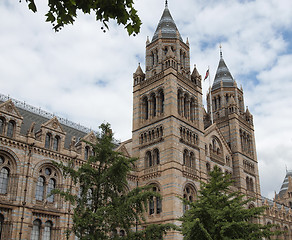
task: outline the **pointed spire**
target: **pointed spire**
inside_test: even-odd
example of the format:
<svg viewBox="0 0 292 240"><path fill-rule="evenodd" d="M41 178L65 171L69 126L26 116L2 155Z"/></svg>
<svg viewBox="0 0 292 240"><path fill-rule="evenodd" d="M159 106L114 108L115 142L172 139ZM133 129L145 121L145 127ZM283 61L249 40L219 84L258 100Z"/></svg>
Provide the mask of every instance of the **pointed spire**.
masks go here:
<svg viewBox="0 0 292 240"><path fill-rule="evenodd" d="M281 187L281 188L278 195L281 197L285 194L288 189L289 180L289 176L290 178L292 175L292 171L289 171L289 169L286 173L286 175Z"/></svg>
<svg viewBox="0 0 292 240"><path fill-rule="evenodd" d="M251 115L249 110L247 105L246 108L246 115L249 116Z"/></svg>
<svg viewBox="0 0 292 240"><path fill-rule="evenodd" d="M220 88L221 86L221 80L223 83L223 87L235 87L236 85L234 80L222 56L221 44L220 46L220 58L217 70L214 81L212 86L212 90L215 90Z"/></svg>
<svg viewBox="0 0 292 240"><path fill-rule="evenodd" d="M135 73L133 74L136 76L144 76L144 74L141 68L140 63L139 64L137 68Z"/></svg>
<svg viewBox="0 0 292 240"><path fill-rule="evenodd" d="M168 1L166 1L165 4L165 8L161 18L159 22L153 37L152 40L152 42L160 38L170 38L179 39L182 41L181 35L180 34L172 17L168 8Z"/></svg>
<svg viewBox="0 0 292 240"><path fill-rule="evenodd" d="M194 64L194 68L192 73L191 76L196 77L200 77L200 75L196 67L196 64Z"/></svg>
<svg viewBox="0 0 292 240"><path fill-rule="evenodd" d="M147 36L146 45L148 45L150 43L149 38L149 36Z"/></svg>
<svg viewBox="0 0 292 240"><path fill-rule="evenodd" d="M187 36L186 44L189 45L189 40Z"/></svg>

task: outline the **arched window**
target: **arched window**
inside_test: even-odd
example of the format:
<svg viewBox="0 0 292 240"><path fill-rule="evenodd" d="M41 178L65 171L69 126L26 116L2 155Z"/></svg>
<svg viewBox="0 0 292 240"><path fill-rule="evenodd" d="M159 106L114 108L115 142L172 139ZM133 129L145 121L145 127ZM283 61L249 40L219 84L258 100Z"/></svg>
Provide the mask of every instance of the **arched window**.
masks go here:
<svg viewBox="0 0 292 240"><path fill-rule="evenodd" d="M5 122L1 117L0 120L0 134L3 134Z"/></svg>
<svg viewBox="0 0 292 240"><path fill-rule="evenodd" d="M54 138L53 145L53 150L55 151L59 151L59 147L60 137L59 136L55 136Z"/></svg>
<svg viewBox="0 0 292 240"><path fill-rule="evenodd" d="M190 163L189 167L194 168L195 168L195 156L193 152L191 152L190 155Z"/></svg>
<svg viewBox="0 0 292 240"><path fill-rule="evenodd" d="M3 167L0 172L0 193L2 194L6 194L7 192L9 177L9 169L5 167Z"/></svg>
<svg viewBox="0 0 292 240"><path fill-rule="evenodd" d="M51 143L51 134L49 133L47 133L45 139L45 148L50 149Z"/></svg>
<svg viewBox="0 0 292 240"><path fill-rule="evenodd" d="M84 158L85 160L89 160L88 159L90 155L90 150L88 146L85 147Z"/></svg>
<svg viewBox="0 0 292 240"><path fill-rule="evenodd" d="M195 102L193 98L192 98L190 102L190 120L193 121L195 120Z"/></svg>
<svg viewBox="0 0 292 240"><path fill-rule="evenodd" d="M7 130L7 136L11 138L13 137L14 133L15 123L13 121L9 121L8 123Z"/></svg>
<svg viewBox="0 0 292 240"><path fill-rule="evenodd" d="M151 97L152 111L152 116L156 116L157 107L156 104L156 99L155 94L152 94Z"/></svg>
<svg viewBox="0 0 292 240"><path fill-rule="evenodd" d="M154 149L153 154L154 159L153 160L154 163L153 166L154 164L159 165L160 163L160 159L159 150L158 149Z"/></svg>
<svg viewBox="0 0 292 240"><path fill-rule="evenodd" d="M151 65L153 66L155 62L154 63L155 60L153 52L151 52Z"/></svg>
<svg viewBox="0 0 292 240"><path fill-rule="evenodd" d="M185 94L184 101L184 108L183 109L184 113L184 117L187 118L188 116L188 109L187 105L188 99L187 101L187 97Z"/></svg>
<svg viewBox="0 0 292 240"><path fill-rule="evenodd" d="M165 101L164 97L164 93L162 89L159 93L159 99L160 109L160 113L163 114L164 112L164 99Z"/></svg>
<svg viewBox="0 0 292 240"><path fill-rule="evenodd" d="M4 217L1 213L0 216L0 239L2 239L3 226L4 222Z"/></svg>
<svg viewBox="0 0 292 240"><path fill-rule="evenodd" d="M119 236L122 237L126 236L125 235L125 231L124 230L120 230Z"/></svg>
<svg viewBox="0 0 292 240"><path fill-rule="evenodd" d="M93 191L90 187L87 192L87 203L90 207L92 204Z"/></svg>
<svg viewBox="0 0 292 240"><path fill-rule="evenodd" d="M194 201L196 196L196 192L194 188L190 185L188 183L184 189L183 194L183 198L188 201L191 202L193 202ZM189 209L189 205L185 204L184 205L184 209L183 207L184 212Z"/></svg>
<svg viewBox="0 0 292 240"><path fill-rule="evenodd" d="M212 141L213 152L216 152L216 140L214 138Z"/></svg>
<svg viewBox="0 0 292 240"><path fill-rule="evenodd" d="M148 98L146 97L142 99L144 100L142 102L143 108L143 112L144 118L146 121L149 117L149 113Z"/></svg>
<svg viewBox="0 0 292 240"><path fill-rule="evenodd" d="M55 179L52 178L50 179L49 180L47 188L47 198L48 202L54 202L54 195L50 195L52 190L55 189L55 184L56 186L55 181L56 183Z"/></svg>
<svg viewBox="0 0 292 240"><path fill-rule="evenodd" d="M41 225L41 221L38 219L37 219L33 221L33 225L31 235L31 240L40 240L40 235Z"/></svg>
<svg viewBox="0 0 292 240"><path fill-rule="evenodd" d="M180 116L182 111L181 106L181 99L182 95L181 90L178 90L177 97L177 107L178 113Z"/></svg>
<svg viewBox="0 0 292 240"><path fill-rule="evenodd" d="M151 196L149 202L149 213L150 215L154 214L154 208L155 210L154 203L154 198L155 197Z"/></svg>
<svg viewBox="0 0 292 240"><path fill-rule="evenodd" d="M149 202L149 213L150 215L155 214L160 214L162 211L162 202L160 197L157 197L151 196ZM152 190L154 192L160 192L160 190L157 186L153 185Z"/></svg>
<svg viewBox="0 0 292 240"><path fill-rule="evenodd" d="M187 165L189 161L188 149L187 151L185 148L183 155L183 165Z"/></svg>
<svg viewBox="0 0 292 240"><path fill-rule="evenodd" d="M206 163L206 168L208 174L211 170L210 164L208 163Z"/></svg>
<svg viewBox="0 0 292 240"><path fill-rule="evenodd" d="M153 166L152 156L150 151L147 151L146 153L145 160L146 160L145 162L146 164L145 163L146 167L150 167Z"/></svg>
<svg viewBox="0 0 292 240"><path fill-rule="evenodd" d="M53 167L45 166L39 171L39 174L36 185L35 197L37 201L42 201L47 200L48 203L53 203L55 200L54 194L51 195L52 190L56 188L57 184L57 180L56 180L58 175L56 171Z"/></svg>
<svg viewBox="0 0 292 240"><path fill-rule="evenodd" d="M51 240L52 231L52 227L53 225L51 221L47 221L45 224L43 235L43 239L41 240Z"/></svg>
<svg viewBox="0 0 292 240"><path fill-rule="evenodd" d="M45 181L44 177L41 176L39 177L38 178L36 189L36 195L35 193L36 200L41 201L43 200L44 196L44 189Z"/></svg>
<svg viewBox="0 0 292 240"><path fill-rule="evenodd" d="M249 183L250 187L250 191L254 191L254 187L253 180L254 179L250 178L250 185Z"/></svg>
<svg viewBox="0 0 292 240"><path fill-rule="evenodd" d="M249 177L246 177L246 189L249 190L250 190L250 184Z"/></svg>

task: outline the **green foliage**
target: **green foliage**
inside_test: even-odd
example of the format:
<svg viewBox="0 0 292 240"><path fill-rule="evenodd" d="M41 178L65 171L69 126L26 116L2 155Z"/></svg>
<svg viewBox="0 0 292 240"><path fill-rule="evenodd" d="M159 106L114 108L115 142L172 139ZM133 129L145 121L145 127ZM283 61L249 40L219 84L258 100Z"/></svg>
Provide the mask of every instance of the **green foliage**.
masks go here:
<svg viewBox="0 0 292 240"><path fill-rule="evenodd" d="M264 213L264 207L259 207L245 208L252 200L247 198L239 192L234 192L230 191L230 188L232 181L229 175L224 175L216 166L211 173L208 183L201 183L201 189L198 198L195 202L190 202L183 200L185 204L190 205L190 209L185 212L184 216L180 219L182 222L182 231L185 240L191 240L195 239L206 240L213 240L241 239L252 240L261 239L264 237L268 238L270 236L275 234L270 231L272 225L266 226L257 223L258 218Z"/></svg>
<svg viewBox="0 0 292 240"><path fill-rule="evenodd" d="M127 158L119 152L114 151L113 136L109 124L100 125L101 133L97 136L95 145L89 142L86 143L93 149L94 155L89 158L87 162L75 168L73 161L67 165L54 163L63 170L64 175L71 178L74 185L80 187L79 195L73 193L71 189L65 191L55 190L54 193L58 193L66 200L74 204L73 225L72 231L82 240L105 239L116 239L121 238L116 234L116 230L124 230L127 236L122 239L161 239L164 233L172 227L172 225L149 225L145 230L138 232L133 232L137 224L143 223L143 214L149 200L152 196L161 197L158 193L149 190L149 187L137 187L130 191L126 191L127 181L127 176L132 169L136 159L132 158Z"/></svg>
<svg viewBox="0 0 292 240"><path fill-rule="evenodd" d="M45 20L52 23L54 31L58 31L68 24L73 24L77 16L78 10L85 14L89 14L95 11L96 21L101 21L108 30L108 24L109 20L114 20L118 25L122 25L126 28L129 35L139 33L141 25L142 24L136 10L133 5L134 4L133 0L48 0L48 5L49 9L46 15L47 19ZM37 12L37 7L34 0L25 0L28 4L28 8L34 12Z"/></svg>

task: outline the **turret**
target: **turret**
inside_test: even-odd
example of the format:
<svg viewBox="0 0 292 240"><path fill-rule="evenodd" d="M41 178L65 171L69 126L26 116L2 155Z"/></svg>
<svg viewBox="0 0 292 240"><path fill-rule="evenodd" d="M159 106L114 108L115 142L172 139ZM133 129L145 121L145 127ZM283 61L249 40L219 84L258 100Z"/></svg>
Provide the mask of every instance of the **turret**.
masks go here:
<svg viewBox="0 0 292 240"><path fill-rule="evenodd" d="M145 75L142 70L140 64L140 62L136 70L136 71L133 75L134 82L134 86L140 83L145 79Z"/></svg>
<svg viewBox="0 0 292 240"><path fill-rule="evenodd" d="M172 68L186 76L190 74L190 68L189 61L190 63L189 50L189 44L184 42L174 21L169 10L167 2L166 2L164 11L151 41L147 40L146 43L146 77L147 79L156 75L169 68Z"/></svg>

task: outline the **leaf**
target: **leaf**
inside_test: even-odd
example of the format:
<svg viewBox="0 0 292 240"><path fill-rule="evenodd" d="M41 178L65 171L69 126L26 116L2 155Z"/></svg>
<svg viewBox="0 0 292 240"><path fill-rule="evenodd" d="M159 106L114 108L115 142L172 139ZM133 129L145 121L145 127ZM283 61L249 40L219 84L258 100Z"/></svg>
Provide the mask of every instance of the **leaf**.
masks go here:
<svg viewBox="0 0 292 240"><path fill-rule="evenodd" d="M33 0L30 0L30 3L28 5L29 9L33 11L34 13L37 12L37 8Z"/></svg>

